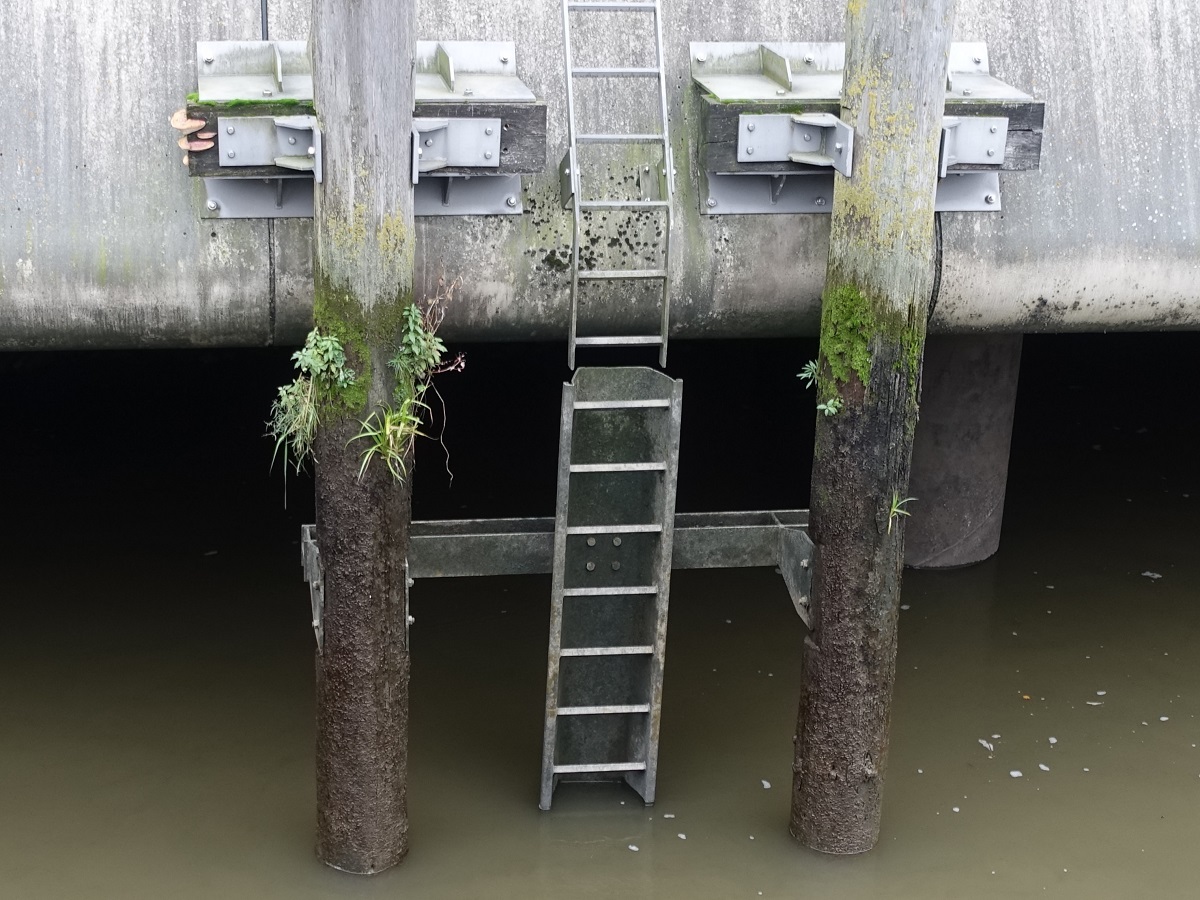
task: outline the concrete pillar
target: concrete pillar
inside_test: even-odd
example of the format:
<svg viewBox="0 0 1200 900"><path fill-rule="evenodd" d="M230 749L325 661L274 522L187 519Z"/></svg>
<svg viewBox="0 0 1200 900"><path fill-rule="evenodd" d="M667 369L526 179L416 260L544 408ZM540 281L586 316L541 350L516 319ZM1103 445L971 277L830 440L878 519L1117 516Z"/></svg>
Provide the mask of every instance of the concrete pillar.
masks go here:
<svg viewBox="0 0 1200 900"><path fill-rule="evenodd" d="M998 550L1006 488L1011 432L1017 392L1022 336L1018 334L994 335L938 335L929 337L925 351L920 417L915 436L909 494L917 499L907 507L913 514L905 525L905 565L920 568L942 568L969 565L986 559Z"/></svg>

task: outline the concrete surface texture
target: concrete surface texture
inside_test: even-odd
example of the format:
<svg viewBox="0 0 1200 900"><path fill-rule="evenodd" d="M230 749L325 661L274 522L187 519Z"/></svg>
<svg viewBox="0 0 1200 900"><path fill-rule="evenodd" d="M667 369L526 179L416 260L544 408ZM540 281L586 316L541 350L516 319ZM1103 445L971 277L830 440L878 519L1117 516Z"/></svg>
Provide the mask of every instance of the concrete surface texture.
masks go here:
<svg viewBox="0 0 1200 900"><path fill-rule="evenodd" d="M193 4L97 0L82 7L57 0L10 0L0 18L0 79L8 88L0 120L0 349L102 346L260 345L297 343L308 328L311 303L308 221L199 220L201 187L181 167L167 118L195 88L194 43L202 39L260 39L260 4L251 0L208 0ZM1048 103L1041 170L1002 175L1003 212L944 214L943 280L933 328L947 332L1200 328L1200 149L1197 78L1186 62L1200 51L1200 12L1186 0L1102 0L1075 6L1030 0L1001 4L962 0L956 39L987 41L994 75ZM800 6L724 0L664 0L664 17L672 145L678 170L674 238L673 334L684 337L816 333L827 245L828 218L801 215L701 217L697 192L698 94L689 76L688 41L841 40L844 3L826 0ZM493 4L446 0L419 4L420 35L424 39L516 41L518 74L548 108L548 169L524 180L524 216L419 219L418 290L444 271L463 278L463 290L444 331L451 339L565 339L568 310L570 215L561 209L555 165L567 146L561 6L557 0ZM268 19L272 39L306 39L310 4L304 0L271 0ZM634 43L615 25L597 36L617 53ZM614 117L636 114L634 94L610 97Z"/></svg>

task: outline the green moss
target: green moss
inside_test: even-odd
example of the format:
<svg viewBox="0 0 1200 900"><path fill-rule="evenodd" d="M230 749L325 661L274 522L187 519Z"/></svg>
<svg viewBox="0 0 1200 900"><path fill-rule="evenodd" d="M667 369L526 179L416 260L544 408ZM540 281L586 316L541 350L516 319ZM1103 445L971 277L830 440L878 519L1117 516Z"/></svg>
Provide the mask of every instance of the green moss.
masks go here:
<svg viewBox="0 0 1200 900"><path fill-rule="evenodd" d="M187 101L193 105L221 109L231 109L236 108L244 110L249 107L259 107L266 113L283 108L295 112L297 107L304 106L310 113L312 109L312 102L307 100L302 101L294 98L280 98L267 101L261 99L234 99L222 101L200 101L198 93L194 92L186 95Z"/></svg>
<svg viewBox="0 0 1200 900"><path fill-rule="evenodd" d="M870 300L856 287L849 284L841 284L825 290L822 302L821 353L825 360L828 371L836 384L849 383L852 372L864 384L868 383L871 358L870 342L877 329L877 322Z"/></svg>

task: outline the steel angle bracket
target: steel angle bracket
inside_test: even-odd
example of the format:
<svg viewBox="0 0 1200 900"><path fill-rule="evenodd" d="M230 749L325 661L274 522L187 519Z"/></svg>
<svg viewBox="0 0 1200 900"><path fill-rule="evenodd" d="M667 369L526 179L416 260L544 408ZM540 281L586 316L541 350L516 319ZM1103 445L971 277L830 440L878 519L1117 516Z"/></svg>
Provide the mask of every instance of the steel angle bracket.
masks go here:
<svg viewBox="0 0 1200 900"><path fill-rule="evenodd" d="M786 175L751 173L704 173L702 214L709 215L774 214L826 214L832 211L834 180L832 173L811 172ZM939 212L992 212L1001 210L999 179L998 171L976 171L950 174L938 182L934 209Z"/></svg>
<svg viewBox="0 0 1200 900"><path fill-rule="evenodd" d="M1008 127L1008 117L944 116L942 126L939 155L939 178L947 178L949 166L962 164L1000 165L1004 159Z"/></svg>
<svg viewBox="0 0 1200 900"><path fill-rule="evenodd" d="M269 103L280 100L311 101L313 97L312 68L306 41L201 41L196 44L198 101L221 103L250 100Z"/></svg>
<svg viewBox="0 0 1200 900"><path fill-rule="evenodd" d="M324 601L323 578L323 566L318 545L316 541L316 525L302 525L301 554L301 561L304 580L308 583L310 590L311 622L319 653L323 652L323 613Z"/></svg>
<svg viewBox="0 0 1200 900"><path fill-rule="evenodd" d="M424 178L414 185L414 215L419 217L432 216L495 215L512 215L523 213L521 175L514 174L495 176L441 176Z"/></svg>
<svg viewBox="0 0 1200 900"><path fill-rule="evenodd" d="M833 168L848 178L852 175L854 133L853 128L831 113L804 113L800 114L744 114L739 116L737 158L738 163L773 162L788 161L799 164Z"/></svg>
<svg viewBox="0 0 1200 900"><path fill-rule="evenodd" d="M205 193L204 203L201 212L201 218L311 218L314 213L314 183L311 177L297 174L266 178L206 177L201 179Z"/></svg>
<svg viewBox="0 0 1200 900"><path fill-rule="evenodd" d="M413 118L413 132L412 181L418 185L421 173L434 173L439 169L450 167L474 167L485 170L499 168L501 118Z"/></svg>
<svg viewBox="0 0 1200 900"><path fill-rule="evenodd" d="M779 568L797 613L808 628L812 630L811 589L813 573L812 564L815 547L805 528L787 526L780 521Z"/></svg>
<svg viewBox="0 0 1200 900"><path fill-rule="evenodd" d="M274 166L299 172L310 173L317 182L321 182L321 135L314 116L219 116L217 120L219 160L220 167L237 167Z"/></svg>

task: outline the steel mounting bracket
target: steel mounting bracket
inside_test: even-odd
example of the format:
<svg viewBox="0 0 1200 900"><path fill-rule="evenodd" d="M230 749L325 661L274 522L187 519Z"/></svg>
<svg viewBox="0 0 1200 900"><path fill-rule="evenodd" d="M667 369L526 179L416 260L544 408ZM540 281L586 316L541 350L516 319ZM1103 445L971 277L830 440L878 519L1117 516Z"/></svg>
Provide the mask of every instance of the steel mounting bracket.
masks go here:
<svg viewBox="0 0 1200 900"><path fill-rule="evenodd" d="M852 173L852 166L854 134L853 128L831 113L814 113L786 114L744 114L739 116L737 159L741 163L790 161L798 164L831 167L849 178Z"/></svg>
<svg viewBox="0 0 1200 900"><path fill-rule="evenodd" d="M299 172L311 173L316 182L321 182L321 135L316 123L316 117L309 115L291 116L219 116L217 120L219 163L220 167L252 167L272 165Z"/></svg>

